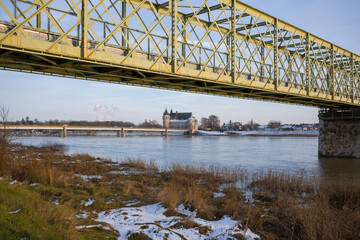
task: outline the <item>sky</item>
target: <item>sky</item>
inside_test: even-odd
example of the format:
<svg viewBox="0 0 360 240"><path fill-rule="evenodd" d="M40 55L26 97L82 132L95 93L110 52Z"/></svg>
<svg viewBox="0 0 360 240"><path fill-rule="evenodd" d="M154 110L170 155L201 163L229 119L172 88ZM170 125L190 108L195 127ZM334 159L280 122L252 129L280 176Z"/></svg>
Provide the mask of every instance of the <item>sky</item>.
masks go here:
<svg viewBox="0 0 360 240"><path fill-rule="evenodd" d="M294 105L214 96L121 85L39 75L6 71L0 71L0 103L10 108L10 120L19 120L28 116L32 119L45 120L53 119L68 120L87 120L91 121L103 119L109 120L130 121L138 124L146 119L156 120L162 123L162 114L165 108L181 111L191 112L198 119L214 114L220 117L221 123L231 120L246 123L252 119L261 124L265 124L271 120L278 120L284 123L313 123L318 121L318 108ZM246 3L273 16L290 23L328 41L355 53L360 54L360 0L353 0L242 0Z"/></svg>

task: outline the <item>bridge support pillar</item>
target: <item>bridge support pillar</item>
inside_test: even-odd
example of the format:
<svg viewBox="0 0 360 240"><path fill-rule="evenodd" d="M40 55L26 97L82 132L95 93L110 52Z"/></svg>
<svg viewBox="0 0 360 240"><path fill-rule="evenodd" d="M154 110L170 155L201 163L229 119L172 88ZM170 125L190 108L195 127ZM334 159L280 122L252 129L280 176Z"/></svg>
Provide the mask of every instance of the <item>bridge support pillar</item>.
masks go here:
<svg viewBox="0 0 360 240"><path fill-rule="evenodd" d="M125 129L123 127L121 130L121 137L124 138L125 136Z"/></svg>
<svg viewBox="0 0 360 240"><path fill-rule="evenodd" d="M67 138L65 137L67 137L67 133L66 126L63 126L63 129L61 131L61 137Z"/></svg>
<svg viewBox="0 0 360 240"><path fill-rule="evenodd" d="M167 137L168 137L168 130L166 129L164 133L164 136Z"/></svg>
<svg viewBox="0 0 360 240"><path fill-rule="evenodd" d="M319 152L319 156L330 157L339 157L356 158L360 158L360 110L319 110L319 145L318 150Z"/></svg>

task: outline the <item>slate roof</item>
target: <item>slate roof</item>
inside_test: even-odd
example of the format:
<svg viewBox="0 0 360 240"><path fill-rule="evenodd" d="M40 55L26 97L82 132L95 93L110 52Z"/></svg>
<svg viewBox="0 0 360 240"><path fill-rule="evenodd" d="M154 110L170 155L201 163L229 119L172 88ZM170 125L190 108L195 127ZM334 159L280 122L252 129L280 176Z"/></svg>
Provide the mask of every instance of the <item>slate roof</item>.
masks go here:
<svg viewBox="0 0 360 240"><path fill-rule="evenodd" d="M174 113L170 114L170 119L173 120L186 120L192 117L192 113L190 112L186 112L188 113Z"/></svg>

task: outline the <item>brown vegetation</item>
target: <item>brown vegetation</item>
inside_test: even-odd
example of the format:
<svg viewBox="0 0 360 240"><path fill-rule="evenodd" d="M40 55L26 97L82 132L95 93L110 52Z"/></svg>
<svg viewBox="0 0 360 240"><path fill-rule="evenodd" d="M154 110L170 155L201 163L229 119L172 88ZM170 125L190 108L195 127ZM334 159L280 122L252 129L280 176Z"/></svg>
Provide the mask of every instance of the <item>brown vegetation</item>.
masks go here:
<svg viewBox="0 0 360 240"><path fill-rule="evenodd" d="M234 169L197 167L174 165L168 170L160 171L153 162L146 162L139 159L132 159L119 163L97 158L85 154L65 155L63 146L48 144L42 147L32 147L17 145L9 146L5 170L1 176L11 181L15 180L22 183L21 189L24 188L32 199L39 198L35 205L54 210L41 211L43 221L50 221L62 231L69 231L77 238L85 238L91 234L95 238L99 237L95 233L106 232L110 238L116 236L116 231L97 228L74 229L79 225L94 224L91 216L85 219L80 219L73 216L84 211L101 211L123 207L126 201L136 199L139 205L162 201L168 210L165 214L181 216L177 211L177 207L182 204L191 210L196 210L197 217L212 220L220 219L226 215L240 221L243 228L249 228L265 239L360 239L360 186L358 182L347 179L338 180L309 178L301 171L296 176L272 171L256 174L250 174L240 168ZM23 208L24 203L10 202L0 197L0 216L4 205L8 212ZM9 229L20 237L26 237L34 231L33 227L23 226L23 229ZM195 223L185 217L183 223L176 227L197 227ZM132 239L146 239L145 235L133 234ZM96 201L88 207L82 203L89 199ZM38 183L37 187L25 187L32 183ZM211 230L201 229L204 234ZM16 186L7 184L8 189ZM64 238L72 238L68 233ZM213 195L220 191L222 195ZM5 220L0 217L0 224ZM60 205L54 205L55 200ZM43 230L47 229L45 223ZM36 211L40 211L38 206Z"/></svg>

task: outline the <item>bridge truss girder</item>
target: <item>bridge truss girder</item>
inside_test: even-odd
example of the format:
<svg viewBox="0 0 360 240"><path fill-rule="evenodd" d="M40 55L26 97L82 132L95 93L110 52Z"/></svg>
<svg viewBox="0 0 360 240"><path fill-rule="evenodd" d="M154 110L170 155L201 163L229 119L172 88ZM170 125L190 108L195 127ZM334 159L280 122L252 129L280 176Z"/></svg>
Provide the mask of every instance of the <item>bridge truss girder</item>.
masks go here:
<svg viewBox="0 0 360 240"><path fill-rule="evenodd" d="M209 0L200 2L193 0L120 0L0 0L0 66L5 69L127 84L226 96L292 103L324 107L341 108L360 107L360 57L324 40L236 0Z"/></svg>

